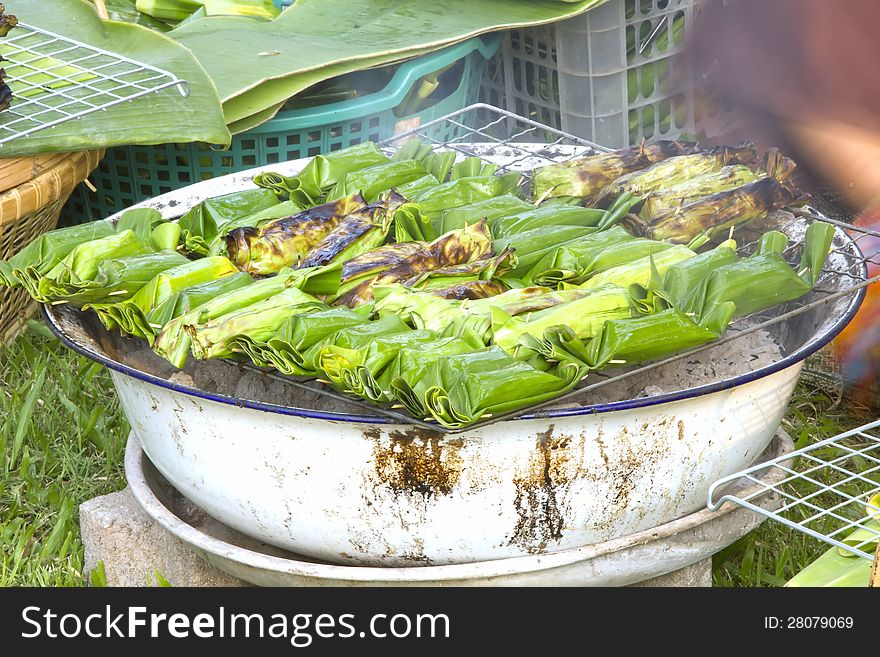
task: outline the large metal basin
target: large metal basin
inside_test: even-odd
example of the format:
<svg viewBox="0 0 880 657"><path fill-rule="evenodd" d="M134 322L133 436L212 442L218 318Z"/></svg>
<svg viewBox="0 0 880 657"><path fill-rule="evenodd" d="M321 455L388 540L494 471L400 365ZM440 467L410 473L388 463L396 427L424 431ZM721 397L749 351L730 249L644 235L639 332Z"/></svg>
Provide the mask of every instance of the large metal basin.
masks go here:
<svg viewBox="0 0 880 657"><path fill-rule="evenodd" d="M767 447L785 412L804 359L832 339L854 315L863 295L854 292L770 328L786 356L769 366L711 384L667 394L600 405L577 405L445 436L378 417L316 411L229 397L174 383L123 363L104 347L106 336L83 314L57 306L46 311L50 326L69 346L109 367L127 417L151 462L182 494L221 522L261 541L313 558L344 564L396 566L461 563L548 553L613 539L654 527L703 508L710 483L747 466ZM160 197L151 204L174 217L199 198L244 186L249 174L239 174ZM839 230L833 265L856 275L861 274L857 247ZM838 289L854 280L844 276L827 279L825 288ZM303 161L271 167L295 172Z"/></svg>

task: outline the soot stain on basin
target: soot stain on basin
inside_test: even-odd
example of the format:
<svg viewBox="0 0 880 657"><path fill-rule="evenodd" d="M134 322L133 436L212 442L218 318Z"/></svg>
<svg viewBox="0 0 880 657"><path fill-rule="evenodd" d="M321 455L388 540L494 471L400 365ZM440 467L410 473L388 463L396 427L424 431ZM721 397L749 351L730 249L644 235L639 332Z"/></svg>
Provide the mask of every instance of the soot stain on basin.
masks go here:
<svg viewBox="0 0 880 657"><path fill-rule="evenodd" d="M382 440L381 433L372 427L364 432L365 437L372 439L375 444L373 455L377 480L398 494L418 495L426 499L449 495L460 481L463 463L460 452L464 445L463 439L446 439L440 434L419 428L414 428L403 431L391 431L387 442Z"/></svg>
<svg viewBox="0 0 880 657"><path fill-rule="evenodd" d="M514 501L517 519L507 545L517 545L531 554L541 553L552 543L561 540L566 522L566 495L569 485L581 470L580 464L570 462L570 448L573 438L567 435L554 435L555 425L551 424L546 431L537 433L535 448L526 469L514 477L515 495Z"/></svg>

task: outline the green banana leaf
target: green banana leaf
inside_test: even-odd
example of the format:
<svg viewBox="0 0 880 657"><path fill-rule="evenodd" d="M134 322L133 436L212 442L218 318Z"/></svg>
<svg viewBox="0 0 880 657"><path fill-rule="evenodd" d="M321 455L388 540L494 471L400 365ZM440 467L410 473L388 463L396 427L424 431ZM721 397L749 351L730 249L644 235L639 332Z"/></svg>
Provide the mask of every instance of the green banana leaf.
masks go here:
<svg viewBox="0 0 880 657"><path fill-rule="evenodd" d="M134 23L148 27L161 32L166 32L172 29L173 26L163 21L156 19L149 15L139 12L136 8L136 0L104 0L104 4L111 20Z"/></svg>
<svg viewBox="0 0 880 657"><path fill-rule="evenodd" d="M853 556L843 556L838 553L837 548L832 547L788 581L784 586L789 587L869 587L872 567L871 561Z"/></svg>
<svg viewBox="0 0 880 657"><path fill-rule="evenodd" d="M101 260L95 277L90 279L62 284L48 280L42 294L53 302L63 300L75 306L81 306L86 303L119 302L132 296L161 272L188 263L188 259L175 251L163 250L158 252L128 257Z"/></svg>
<svg viewBox="0 0 880 657"><path fill-rule="evenodd" d="M551 225L533 229L493 240L493 250L497 252L510 248L515 251L517 258L517 267L512 271L512 276L524 276L545 256L564 244L580 240L597 232L597 227L571 226L555 226Z"/></svg>
<svg viewBox="0 0 880 657"><path fill-rule="evenodd" d="M436 341L439 337L433 331L423 330L411 330L374 337L365 344L346 347L334 344L324 347L318 354L318 368L322 376L339 389L375 402L390 402L394 399L391 390L383 390L378 381L384 371L394 360L402 349L415 349Z"/></svg>
<svg viewBox="0 0 880 657"><path fill-rule="evenodd" d="M21 285L19 275L26 269L30 270L38 277L42 277L50 271L76 247L81 244L112 235L115 231L114 224L104 221L98 221L49 231L41 235L15 254L8 260L0 260L0 284L9 287L17 287Z"/></svg>
<svg viewBox="0 0 880 657"><path fill-rule="evenodd" d="M703 303L702 292L702 285L710 276L716 270L738 261L735 241L729 240L711 250L675 264L668 269L663 280L662 287L664 296L671 305L686 313L698 313Z"/></svg>
<svg viewBox="0 0 880 657"><path fill-rule="evenodd" d="M58 289L64 289L68 286L93 279L96 275L100 264L103 260L150 253L152 249L149 244L129 228L110 235L80 244L72 249L66 256L44 275L40 275L36 269L27 266L24 270L16 270L15 275L32 298L43 303L52 301L47 295Z"/></svg>
<svg viewBox="0 0 880 657"><path fill-rule="evenodd" d="M615 226L608 230L597 232L559 247L546 254L528 273L524 279L535 284L555 287L562 282L582 281L595 274L669 247L665 244L648 240L637 240L621 227Z"/></svg>
<svg viewBox="0 0 880 657"><path fill-rule="evenodd" d="M291 270L280 272L275 276L254 282L239 289L231 290L217 296L196 307L184 314L168 322L157 336L153 346L154 351L178 368L182 368L189 356L192 340L185 327L200 325L232 312L252 305L281 292L295 281Z"/></svg>
<svg viewBox="0 0 880 657"><path fill-rule="evenodd" d="M244 347L254 363L260 365L270 366L287 375L314 375L318 368L313 359L317 352L312 347L332 335L344 329L368 323L369 319L362 313L345 307L336 307L329 309L291 316L265 344L258 348L248 346ZM306 361L306 353L310 357Z"/></svg>
<svg viewBox="0 0 880 657"><path fill-rule="evenodd" d="M589 227L598 226L600 221L606 216L606 211L602 210L575 206L557 205L545 205L538 207L525 203L525 207L520 211L498 213L494 216L487 216L493 235L498 238L514 235L538 228L549 226L578 226Z"/></svg>
<svg viewBox="0 0 880 657"><path fill-rule="evenodd" d="M185 314L220 295L246 287L253 283L252 277L244 272L236 272L236 273L180 290L149 311L146 316L147 323L151 326L165 326L172 320Z"/></svg>
<svg viewBox="0 0 880 657"><path fill-rule="evenodd" d="M695 252L682 245L674 245L670 248L659 249L636 241L636 251L646 250L651 254L607 269L594 275L585 282L578 285L583 290L597 289L610 284L628 287L632 285L648 286L652 276L663 276L671 266L696 256ZM569 285L563 282L563 287Z"/></svg>
<svg viewBox="0 0 880 657"><path fill-rule="evenodd" d="M328 201L335 200L359 192L367 202L375 202L381 193L401 185L423 178L427 173L424 167L417 160L399 160L361 169L348 173L342 180L337 183L327 196Z"/></svg>
<svg viewBox="0 0 880 657"><path fill-rule="evenodd" d="M91 303L83 306L84 310L94 310L103 324L108 330L118 327L127 334L144 338L152 345L156 336L164 326L148 322L147 316L151 311L182 290L197 285L210 282L233 274L237 271L232 263L224 257L218 256L188 262L166 270L156 275L153 279L130 298L114 303Z"/></svg>
<svg viewBox="0 0 880 657"><path fill-rule="evenodd" d="M421 211L426 215L439 214L449 209L504 195L515 194L522 179L521 173L511 172L500 176L479 176L458 178L434 187L415 199Z"/></svg>
<svg viewBox="0 0 880 657"><path fill-rule="evenodd" d="M299 209L292 204L281 204L271 191L264 189L249 189L207 199L197 204L179 219L183 243L187 251L200 255L207 255L210 251L213 243L230 229L245 221L244 226L257 226L260 222L270 218L279 218L293 214ZM293 207L293 212L288 211Z"/></svg>
<svg viewBox="0 0 880 657"><path fill-rule="evenodd" d="M32 134L26 139L14 139L3 145L4 157L15 157L39 153L72 151L132 144L156 144L197 141L228 145L230 138L215 85L196 57L178 42L150 28L125 22L101 21L90 3L83 0L15 0L15 12L27 23L171 72L190 84L190 95L186 99L173 87L91 114L84 120L68 121ZM67 96L81 97L95 93L87 87L79 88L67 87ZM43 101L50 105L70 102L67 97L47 94Z"/></svg>
<svg viewBox="0 0 880 657"><path fill-rule="evenodd" d="M440 183L439 179L432 173L427 174L412 181L396 187L396 191L402 196L408 200L415 198L423 194Z"/></svg>
<svg viewBox="0 0 880 657"><path fill-rule="evenodd" d="M272 172L263 173L254 177L254 183L261 187L270 189L282 200L290 200L296 203L303 209L325 202L327 193L350 173L390 162L389 158L383 154L375 143L368 141L347 148L313 157L300 173L288 177Z"/></svg>
<svg viewBox="0 0 880 657"><path fill-rule="evenodd" d="M491 31L553 22L585 11L602 0L587 0L575 3L562 3L551 0L452 0L435 6L412 0L367 0L354 5L346 0L300 0L268 24L238 17L210 17L182 25L168 34L191 50L217 84L228 123L238 121L279 103L322 80L355 70L390 63ZM234 52L236 57L217 57L217 43L224 43L224 52Z"/></svg>
<svg viewBox="0 0 880 657"><path fill-rule="evenodd" d="M632 317L635 313L635 306L627 289L616 285L605 285L580 298L567 303L519 317L514 317L499 308L492 308L493 342L509 353L515 354L523 336L530 336L539 340L543 338L546 330L558 326L567 326L578 339L585 340L597 337L608 320Z"/></svg>
<svg viewBox="0 0 880 657"><path fill-rule="evenodd" d="M280 326L293 314L327 308L326 304L295 287L288 287L269 297L202 323L184 326L192 341L192 354L199 359L228 357L244 351L240 344L241 341L254 342L264 342L273 336ZM245 293L254 286L249 286L240 290Z"/></svg>
<svg viewBox="0 0 880 657"><path fill-rule="evenodd" d="M512 411L553 398L573 388L586 375L586 369L567 362L551 372L538 370L525 362L513 358L498 347L490 347L480 352L450 355L434 362L418 385L421 393L420 406L424 407L436 421L449 428L459 428L494 415ZM411 394L419 394L414 390Z"/></svg>
<svg viewBox="0 0 880 657"><path fill-rule="evenodd" d="M492 234L498 238L504 234L498 230L500 222L495 220L501 217L506 217L534 209L530 203L510 194L506 194L445 210L434 222L438 235L454 229L458 229L482 219L488 220Z"/></svg>

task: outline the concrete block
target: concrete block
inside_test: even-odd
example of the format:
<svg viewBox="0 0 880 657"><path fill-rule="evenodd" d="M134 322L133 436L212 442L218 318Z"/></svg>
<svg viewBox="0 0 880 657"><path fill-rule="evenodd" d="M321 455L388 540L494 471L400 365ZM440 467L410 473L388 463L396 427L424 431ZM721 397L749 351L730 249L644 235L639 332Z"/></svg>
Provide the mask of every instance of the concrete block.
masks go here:
<svg viewBox="0 0 880 657"><path fill-rule="evenodd" d="M250 586L250 584L231 576L211 565L187 547L178 539L151 519L142 509L128 488L124 490L90 500L80 505L80 522L85 555L85 569L86 577L96 567L99 561L103 561L108 586L144 586L155 585L154 573L158 572L173 585L179 587L202 586Z"/></svg>

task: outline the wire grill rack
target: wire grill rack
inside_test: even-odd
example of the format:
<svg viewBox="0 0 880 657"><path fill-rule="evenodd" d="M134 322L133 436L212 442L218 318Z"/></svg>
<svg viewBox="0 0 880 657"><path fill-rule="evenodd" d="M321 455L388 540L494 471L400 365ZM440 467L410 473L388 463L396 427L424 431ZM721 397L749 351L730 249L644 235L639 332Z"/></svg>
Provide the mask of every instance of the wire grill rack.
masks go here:
<svg viewBox="0 0 880 657"><path fill-rule="evenodd" d="M14 139L25 137L39 131L175 86L183 97L189 96L189 87L187 82L166 71L84 43L20 22L6 37L0 41L0 51L14 98L10 107L0 113L0 146Z"/></svg>
<svg viewBox="0 0 880 657"><path fill-rule="evenodd" d="M737 504L859 557L873 561L876 543L880 538L880 497L876 497L880 491L880 419L798 450L779 458L764 462L716 481L708 492L708 507L714 511L727 501ZM755 502L768 493L775 493L782 497L784 503L776 510L763 508ZM746 496L723 492L729 485L742 479L753 485Z"/></svg>
<svg viewBox="0 0 880 657"><path fill-rule="evenodd" d="M795 353L786 353L787 363L776 363L778 370L795 364L826 344L816 336L823 332L830 340L828 317L835 311L838 322L845 322L861 302L866 287L880 279L880 275L868 277L868 266L880 266L880 232L856 226L840 219L834 207L817 198L815 204L776 214L771 226L758 226L750 230L738 228L735 235L741 256L752 253L763 230L774 228L789 235L790 245L784 255L794 267L803 249L803 235L809 223L818 220L828 221L838 227L831 252L817 284L811 292L800 299L733 321L721 339L661 360L638 366L628 366L592 373L572 391L543 403L482 419L463 428L448 428L387 407L378 406L337 392L314 379L303 380L251 365L238 366L318 395L343 401L352 409L352 414L421 427L439 434L457 434L508 419L520 417L546 418L547 408L569 402L581 413L607 410L601 405L590 405L590 394L603 387L624 381L760 330L774 331L774 338L799 330ZM500 166L500 173L517 170L522 174L525 189L531 184L529 172L538 167L610 150L572 135L495 107L479 103L429 122L380 144L390 153L410 138L417 137L441 149L452 150L464 157L477 156L487 157ZM660 403L733 386L729 381L687 392L677 391L655 396L649 403Z"/></svg>

